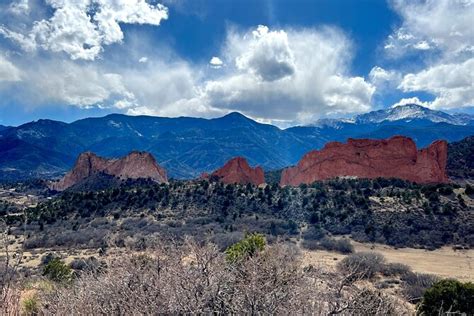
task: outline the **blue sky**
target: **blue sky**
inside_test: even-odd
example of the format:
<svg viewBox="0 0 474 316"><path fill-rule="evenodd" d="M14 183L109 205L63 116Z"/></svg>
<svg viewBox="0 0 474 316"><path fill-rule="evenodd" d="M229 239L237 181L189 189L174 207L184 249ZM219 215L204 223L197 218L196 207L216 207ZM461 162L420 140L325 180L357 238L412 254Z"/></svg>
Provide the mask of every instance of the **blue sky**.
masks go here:
<svg viewBox="0 0 474 316"><path fill-rule="evenodd" d="M307 0L162 0L0 0L0 125L15 125L41 118L69 121L85 117L118 112L133 115L217 117L232 111L239 111L258 120L284 126L310 123L322 117L345 117L398 104L415 103L435 109L473 113L474 97L473 77L474 71L474 0Z"/></svg>

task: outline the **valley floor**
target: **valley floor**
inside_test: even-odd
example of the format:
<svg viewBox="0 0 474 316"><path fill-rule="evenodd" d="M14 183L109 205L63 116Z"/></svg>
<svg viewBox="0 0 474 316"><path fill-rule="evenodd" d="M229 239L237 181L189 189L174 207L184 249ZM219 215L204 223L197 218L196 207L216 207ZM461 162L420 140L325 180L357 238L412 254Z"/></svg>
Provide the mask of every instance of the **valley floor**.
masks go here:
<svg viewBox="0 0 474 316"><path fill-rule="evenodd" d="M474 282L474 249L469 249L455 250L451 247L447 246L434 250L430 250L410 248L396 248L381 244L365 243L361 243L351 240L355 252L374 252L381 253L389 263L400 263L408 265L414 272L437 275L442 278L453 278L465 282L469 281ZM61 256L67 264L78 258L86 258L92 256L99 256L98 249L82 249L63 251L56 249L34 249L36 250L24 252L22 266L26 268L35 268L39 266L41 262L40 258L47 253L55 253ZM347 255L332 251L320 250L307 250L300 247L303 257L303 266L309 265L327 267L333 267ZM114 256L118 256L131 251L124 248L115 248L108 251L109 255ZM19 244L14 244L14 248L18 251Z"/></svg>
<svg viewBox="0 0 474 316"><path fill-rule="evenodd" d="M462 281L474 281L474 249L464 250L455 250L451 247L446 246L436 250L431 251L422 249L406 248L396 248L380 244L374 244L362 243L351 241L354 246L356 252L364 252L371 251L383 254L387 261L391 263L402 263L408 265L415 272L421 273L434 274L443 278L453 278ZM335 266L345 255L336 252L320 250L316 251L303 250L303 263L306 265L325 265Z"/></svg>

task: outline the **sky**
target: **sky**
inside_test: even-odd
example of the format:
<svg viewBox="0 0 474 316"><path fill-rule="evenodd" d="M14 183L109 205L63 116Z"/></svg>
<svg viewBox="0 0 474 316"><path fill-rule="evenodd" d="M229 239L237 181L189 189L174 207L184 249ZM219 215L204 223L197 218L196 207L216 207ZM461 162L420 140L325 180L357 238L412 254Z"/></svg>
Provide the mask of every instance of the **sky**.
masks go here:
<svg viewBox="0 0 474 316"><path fill-rule="evenodd" d="M284 127L310 123L325 117L345 117L402 104L415 103L437 110L474 113L474 0L158 0L0 0L0 125L18 125L29 121L45 118L69 122L80 118L118 113L134 115L217 117L236 111L260 121Z"/></svg>

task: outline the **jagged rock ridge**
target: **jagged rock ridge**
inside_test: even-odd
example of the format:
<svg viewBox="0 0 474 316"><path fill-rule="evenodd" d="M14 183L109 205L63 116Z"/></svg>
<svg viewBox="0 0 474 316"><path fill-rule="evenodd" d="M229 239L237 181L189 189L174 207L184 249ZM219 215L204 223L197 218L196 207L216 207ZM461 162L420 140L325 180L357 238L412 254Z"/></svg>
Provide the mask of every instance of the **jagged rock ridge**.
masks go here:
<svg viewBox="0 0 474 316"><path fill-rule="evenodd" d="M310 184L315 181L333 178L340 176L352 176L362 178L375 178L379 177L390 178L398 178L419 183L437 183L449 181L446 173L447 151L447 143L443 141L435 141L427 148L418 150L413 140L407 137L395 136L385 140L359 139L349 139L347 143L330 142L320 151L315 150L308 153L302 158L296 166L285 169L282 173L280 185L298 185L302 183Z"/></svg>
<svg viewBox="0 0 474 316"><path fill-rule="evenodd" d="M147 179L151 179L157 182L168 182L166 171L158 165L155 159L150 153L134 151L122 158L118 159L106 159L98 156L91 152L82 153L78 158L73 169L69 172L59 181L51 183L50 187L55 190L62 191L79 183L85 179L98 174L102 173L124 179L137 179L142 178Z"/></svg>
<svg viewBox="0 0 474 316"><path fill-rule="evenodd" d="M242 157L237 157L230 160L221 168L215 171L210 175L218 178L224 183L231 184L235 183L244 184L250 183L255 185L259 185L265 182L264 172L261 167L251 168L248 163L246 159Z"/></svg>

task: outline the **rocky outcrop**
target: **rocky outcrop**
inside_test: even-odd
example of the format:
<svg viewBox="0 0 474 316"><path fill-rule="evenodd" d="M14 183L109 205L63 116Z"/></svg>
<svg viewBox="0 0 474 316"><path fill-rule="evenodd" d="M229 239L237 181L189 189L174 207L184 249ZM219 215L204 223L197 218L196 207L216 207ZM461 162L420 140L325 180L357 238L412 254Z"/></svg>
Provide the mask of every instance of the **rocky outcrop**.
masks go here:
<svg viewBox="0 0 474 316"><path fill-rule="evenodd" d="M240 184L245 184L250 183L255 185L259 185L265 182L264 172L261 167L251 168L248 163L246 159L242 157L237 157L230 160L221 168L213 172L209 177L216 177L224 183L229 184L239 183Z"/></svg>
<svg viewBox="0 0 474 316"><path fill-rule="evenodd" d="M50 188L58 191L62 191L79 183L85 179L101 173L114 176L123 179L137 179L142 178L147 179L151 179L157 182L167 182L167 175L165 170L158 165L155 159L151 154L144 152L132 152L123 158L117 159L106 159L98 156L91 152L85 152L79 156L73 169L69 172L60 180L50 184Z"/></svg>
<svg viewBox="0 0 474 316"><path fill-rule="evenodd" d="M310 184L315 181L344 176L350 176L362 178L375 178L379 177L390 178L398 178L419 183L436 183L449 181L446 173L447 151L447 143L443 141L435 141L427 148L418 150L413 140L407 137L396 136L389 139L383 140L359 139L349 139L347 143L332 142L327 144L321 151L314 150L306 154L295 167L285 169L282 173L280 185L298 185L302 183Z"/></svg>

